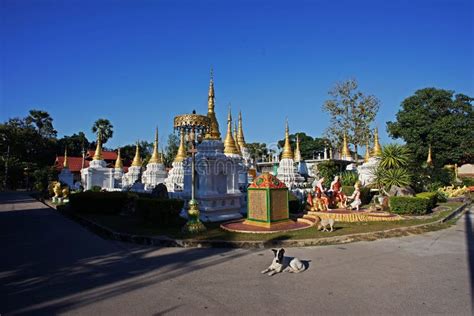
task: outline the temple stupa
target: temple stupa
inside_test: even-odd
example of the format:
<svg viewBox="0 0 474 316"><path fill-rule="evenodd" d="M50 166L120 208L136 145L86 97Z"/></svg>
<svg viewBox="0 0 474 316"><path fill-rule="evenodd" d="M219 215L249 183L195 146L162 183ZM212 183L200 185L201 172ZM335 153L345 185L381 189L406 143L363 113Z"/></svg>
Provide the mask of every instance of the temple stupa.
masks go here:
<svg viewBox="0 0 474 316"><path fill-rule="evenodd" d="M167 176L167 173L161 157L158 152L158 128L156 128L154 146L152 155L146 167L146 169L143 173L142 177L142 181L145 186L145 190L151 190L157 185L164 182Z"/></svg>
<svg viewBox="0 0 474 316"><path fill-rule="evenodd" d="M285 131L285 142L282 154L282 158L279 162L279 165L277 171L277 176L281 181L285 183L290 190L297 185L304 182L304 178L297 172L297 168L295 166L294 159L294 155L290 144L289 135L289 128L287 120Z"/></svg>
<svg viewBox="0 0 474 316"><path fill-rule="evenodd" d="M69 167L67 153L67 148L65 148L64 158L63 167L61 171L58 176L59 181L67 185L68 185L69 188L72 188L74 185L73 175L70 170Z"/></svg>
<svg viewBox="0 0 474 316"><path fill-rule="evenodd" d="M184 139L184 132L180 132L180 142L177 154L172 164L172 168L169 172L168 176L165 180L165 184L167 187L168 192L172 193L173 192L180 192L183 190L184 182L184 170L183 163L187 156L185 148Z"/></svg>
<svg viewBox="0 0 474 316"><path fill-rule="evenodd" d="M121 188L122 186L122 181L124 173L123 163L122 160L121 155L121 151L119 147L117 153L117 158L115 163L114 170L115 188Z"/></svg>
<svg viewBox="0 0 474 316"><path fill-rule="evenodd" d="M362 185L365 186L372 183L374 179L374 172L378 165L380 161L380 157L382 150L379 141L377 128L375 128L374 135L374 147L371 155L368 142L366 144L366 152L363 164L357 167L357 171L359 175L359 180Z"/></svg>
<svg viewBox="0 0 474 316"><path fill-rule="evenodd" d="M93 159L90 163L88 168L83 168L81 171L81 181L83 186L85 190L90 190L93 186L97 186L103 189L109 190L113 190L115 187L114 169L110 168L107 168L107 165L103 158L102 151L102 136L99 130L97 138L97 143L95 153Z"/></svg>
<svg viewBox="0 0 474 316"><path fill-rule="evenodd" d="M232 120L230 114L228 118L227 133L224 143L222 142L218 123L215 115L214 90L214 84L212 70L209 87L208 100L208 111L207 115L210 120L210 127L203 139L197 146L197 152L195 156L196 164L196 192L195 197L198 203L200 212L200 217L202 221L220 221L239 218L243 218L241 212L244 206L240 203L242 194L239 189L238 183L239 175L239 164L242 159L235 145L235 141L232 135ZM190 159L186 159L184 165L184 190L181 197L189 202L191 195L191 166Z"/></svg>
<svg viewBox="0 0 474 316"><path fill-rule="evenodd" d="M131 165L128 169L128 172L124 174L122 182L124 188L130 187L134 185L137 181L141 183L142 158L141 160L139 149L139 143L137 140L136 147L136 152L133 160Z"/></svg>

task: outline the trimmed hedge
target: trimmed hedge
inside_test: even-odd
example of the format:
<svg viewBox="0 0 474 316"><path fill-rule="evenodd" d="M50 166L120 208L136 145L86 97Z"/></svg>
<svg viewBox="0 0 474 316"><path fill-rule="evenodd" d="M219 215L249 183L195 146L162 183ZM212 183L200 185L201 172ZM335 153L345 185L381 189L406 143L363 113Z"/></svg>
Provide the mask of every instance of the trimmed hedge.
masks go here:
<svg viewBox="0 0 474 316"><path fill-rule="evenodd" d="M70 205L73 210L79 212L95 213L110 214L116 214L120 213L129 200L129 196L127 192L99 192L87 191L82 193L71 194L69 198L70 200Z"/></svg>
<svg viewBox="0 0 474 316"><path fill-rule="evenodd" d="M390 198L390 208L391 212L398 214L407 215L423 215L428 213L431 211L430 204L431 203L430 199L423 197L407 197L395 196Z"/></svg>
<svg viewBox="0 0 474 316"><path fill-rule="evenodd" d="M137 213L144 221L152 223L159 226L165 226L179 224L183 221L179 215L184 205L184 201L176 199L164 199L142 198L138 198L135 202L135 209Z"/></svg>
<svg viewBox="0 0 474 316"><path fill-rule="evenodd" d="M421 193L416 194L416 197L429 199L428 200L430 201L429 206L430 210L436 207L436 205L438 201L438 193L436 192L423 192Z"/></svg>

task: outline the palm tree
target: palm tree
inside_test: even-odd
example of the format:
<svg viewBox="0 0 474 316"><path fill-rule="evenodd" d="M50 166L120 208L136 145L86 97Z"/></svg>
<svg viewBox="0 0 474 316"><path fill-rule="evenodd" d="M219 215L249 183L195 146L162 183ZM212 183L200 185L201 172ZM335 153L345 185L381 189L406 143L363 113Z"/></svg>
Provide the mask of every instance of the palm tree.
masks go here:
<svg viewBox="0 0 474 316"><path fill-rule="evenodd" d="M113 126L108 119L103 119L101 118L96 121L92 127L92 132L98 134L100 131L102 144L105 144L108 140L108 139L112 138L113 134Z"/></svg>
<svg viewBox="0 0 474 316"><path fill-rule="evenodd" d="M409 162L410 158L410 152L406 146L397 144L389 144L384 146L382 150L381 158L380 163L380 167L387 169L398 168L403 168L407 166Z"/></svg>
<svg viewBox="0 0 474 316"><path fill-rule="evenodd" d="M392 186L405 187L411 185L411 175L407 168L411 158L410 153L406 146L395 144L389 144L384 146L381 153L379 165L373 170L374 184L383 193L388 195L388 192Z"/></svg>

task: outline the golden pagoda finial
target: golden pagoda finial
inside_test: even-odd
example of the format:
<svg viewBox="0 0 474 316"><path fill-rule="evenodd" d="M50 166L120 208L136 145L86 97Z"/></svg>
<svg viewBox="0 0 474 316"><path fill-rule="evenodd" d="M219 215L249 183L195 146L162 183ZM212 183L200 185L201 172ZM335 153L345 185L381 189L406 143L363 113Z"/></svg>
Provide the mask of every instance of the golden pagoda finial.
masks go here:
<svg viewBox="0 0 474 316"><path fill-rule="evenodd" d="M428 166L432 166L433 165L432 156L432 149L431 144L429 144L429 148L428 152L427 163Z"/></svg>
<svg viewBox="0 0 474 316"><path fill-rule="evenodd" d="M99 130L97 134L97 144L94 156L93 155L93 160L103 160L102 149L102 140L101 131Z"/></svg>
<svg viewBox="0 0 474 316"><path fill-rule="evenodd" d="M374 131L374 141L373 156L380 156L382 152L382 150L379 141L378 132L378 128L376 127Z"/></svg>
<svg viewBox="0 0 474 316"><path fill-rule="evenodd" d="M368 162L370 158L370 153L369 142L367 139L366 144L366 151L364 159L364 162Z"/></svg>
<svg viewBox="0 0 474 316"><path fill-rule="evenodd" d="M132 162L132 166L139 167L143 166L142 165L142 162L139 151L139 143L137 140L136 147L136 151L135 156Z"/></svg>
<svg viewBox="0 0 474 316"><path fill-rule="evenodd" d="M241 111L239 111L238 124L238 132L237 141L240 148L241 149L243 148L241 147L246 147L245 139L244 137L242 119L242 115Z"/></svg>
<svg viewBox="0 0 474 316"><path fill-rule="evenodd" d="M300 143L299 139L299 135L297 133L296 138L296 146L294 154L294 161L296 162L300 162L301 160Z"/></svg>
<svg viewBox="0 0 474 316"><path fill-rule="evenodd" d="M174 162L181 162L185 159L187 158L184 142L184 134L185 134L183 130L181 130L180 133L180 144L178 149L177 154L174 160Z"/></svg>
<svg viewBox="0 0 474 316"><path fill-rule="evenodd" d="M161 163L162 161L158 153L158 128L156 128L154 145L153 152L151 157L149 161L149 163Z"/></svg>
<svg viewBox="0 0 474 316"><path fill-rule="evenodd" d="M239 154L239 152L236 146L235 141L232 134L232 118L230 104L229 106L229 111L227 123L227 134L224 143L224 153L227 154Z"/></svg>
<svg viewBox="0 0 474 316"><path fill-rule="evenodd" d="M351 158L351 156L347 140L347 136L346 132L344 132L343 137L343 142L341 154L341 158L344 159L350 160Z"/></svg>
<svg viewBox="0 0 474 316"><path fill-rule="evenodd" d="M215 104L214 97L215 99L214 91L213 70L211 66L210 75L210 81L208 95L208 111L207 115L210 120L210 126L209 130L206 134L205 137L206 139L215 140L219 140L221 139L221 135L219 131L219 125L216 118L215 113Z"/></svg>
<svg viewBox="0 0 474 316"><path fill-rule="evenodd" d="M234 129L233 136L236 146L237 149L239 153L239 155L243 155L242 154L239 143L238 142L238 137L237 126L237 122L234 122Z"/></svg>
<svg viewBox="0 0 474 316"><path fill-rule="evenodd" d="M118 149L116 162L115 163L115 169L123 169L123 163L121 158L121 154L120 147Z"/></svg>
<svg viewBox="0 0 474 316"><path fill-rule="evenodd" d="M67 154L67 147L65 147L64 160L63 164L63 168L69 168Z"/></svg>
<svg viewBox="0 0 474 316"><path fill-rule="evenodd" d="M292 159L294 158L292 149L290 143L289 134L289 130L288 119L286 120L285 137L285 142L282 154L282 159Z"/></svg>

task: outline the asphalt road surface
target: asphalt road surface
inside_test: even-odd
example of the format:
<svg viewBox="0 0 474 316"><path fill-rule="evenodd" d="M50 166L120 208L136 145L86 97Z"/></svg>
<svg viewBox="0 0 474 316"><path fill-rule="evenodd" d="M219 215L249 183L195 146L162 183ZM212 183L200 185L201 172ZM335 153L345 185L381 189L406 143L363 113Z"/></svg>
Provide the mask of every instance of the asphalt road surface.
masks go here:
<svg viewBox="0 0 474 316"><path fill-rule="evenodd" d="M299 274L282 273L269 277L260 273L272 260L271 250L153 248L104 240L24 194L18 193L2 193L0 197L0 315L29 314L135 315L217 315L238 314L257 315L272 314L281 315L306 314L331 315L472 315L473 309L474 265L473 208L453 226L444 230L413 236L332 246L286 249L288 255L309 261L307 271Z"/></svg>

